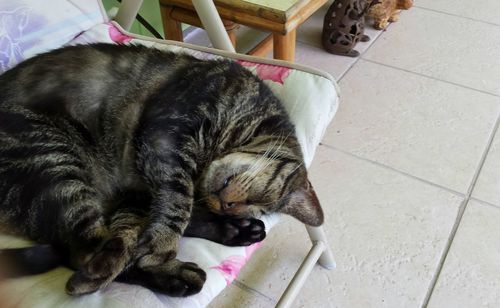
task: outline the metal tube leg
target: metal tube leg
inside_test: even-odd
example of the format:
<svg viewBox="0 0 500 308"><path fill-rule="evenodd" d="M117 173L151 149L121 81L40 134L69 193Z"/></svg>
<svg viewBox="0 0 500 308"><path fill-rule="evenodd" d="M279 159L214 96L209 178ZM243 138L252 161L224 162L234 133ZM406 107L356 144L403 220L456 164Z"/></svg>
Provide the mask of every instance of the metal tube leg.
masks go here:
<svg viewBox="0 0 500 308"><path fill-rule="evenodd" d="M119 10L115 18L116 22L118 22L123 29L127 31L129 30L142 4L143 0L123 0L121 6L120 4Z"/></svg>
<svg viewBox="0 0 500 308"><path fill-rule="evenodd" d="M313 244L311 249L298 270L287 288L279 300L276 307L279 308L286 308L290 307L312 270L315 264L318 263L323 267L327 269L333 269L336 265L325 234L322 227L314 227L306 226L307 231Z"/></svg>
<svg viewBox="0 0 500 308"><path fill-rule="evenodd" d="M325 249L326 247L324 243L320 241L315 243L306 257L285 291L277 303L276 308L285 308L290 307L302 287L305 283L308 276L313 269L320 255Z"/></svg>
<svg viewBox="0 0 500 308"><path fill-rule="evenodd" d="M214 47L220 49L232 52L236 52L227 33L223 25L223 23L213 2L213 0L192 0L193 5Z"/></svg>
<svg viewBox="0 0 500 308"><path fill-rule="evenodd" d="M306 229L313 244L317 242L323 242L325 245L325 250L321 255L318 261L319 264L326 269L334 269L336 266L336 264L325 233L322 226L316 227L306 226Z"/></svg>

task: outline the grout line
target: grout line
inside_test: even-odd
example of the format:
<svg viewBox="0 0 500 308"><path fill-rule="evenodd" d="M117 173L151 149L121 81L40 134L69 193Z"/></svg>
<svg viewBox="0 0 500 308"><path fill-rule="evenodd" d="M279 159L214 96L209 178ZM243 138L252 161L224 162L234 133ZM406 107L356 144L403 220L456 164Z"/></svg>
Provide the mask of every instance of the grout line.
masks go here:
<svg viewBox="0 0 500 308"><path fill-rule="evenodd" d="M428 305L437 283L439 277L447 257L461 221L467 207L469 200L466 196L461 203L458 210L457 216L451 230L440 258L436 269L433 274L431 281L426 293L421 307L426 308Z"/></svg>
<svg viewBox="0 0 500 308"><path fill-rule="evenodd" d="M500 116L498 116L488 140L487 145L480 160L478 167L474 175L468 190L467 195L468 199L470 199L482 169L487 158L489 152L494 140L500 125Z"/></svg>
<svg viewBox="0 0 500 308"><path fill-rule="evenodd" d="M265 300L273 303L274 304L278 303L277 302L277 301L264 294L263 293L248 286L238 280L235 279L232 283L236 286L242 289L247 292L252 294L258 297L262 297Z"/></svg>
<svg viewBox="0 0 500 308"><path fill-rule="evenodd" d="M411 178L432 186L436 187L449 192L453 194L461 197L465 197L466 195L460 192L438 184L422 178L413 175L395 168L367 158L354 154L350 152L328 144L321 143L321 145L358 159L378 166L383 168Z"/></svg>
<svg viewBox="0 0 500 308"><path fill-rule="evenodd" d="M478 19L473 18L465 16L447 12L430 8L423 7L421 6L415 5L412 7L420 9L434 12L451 16L469 20L472 21L490 25L498 27L500 27L500 24L495 23Z"/></svg>
<svg viewBox="0 0 500 308"><path fill-rule="evenodd" d="M362 60L375 64L394 69L399 70L415 75L427 78L433 80L449 84L463 88L471 90L485 94L497 97L500 97L500 95L495 93L475 88L465 85L450 81L445 80L428 75L422 73L416 72L410 70L387 64L369 59L365 58L362 58Z"/></svg>
<svg viewBox="0 0 500 308"><path fill-rule="evenodd" d="M344 72L343 71L337 79L336 77L336 81L338 84L341 80L347 73L362 57L375 43L383 34L385 31L380 30L378 34L372 40L367 48L351 63L349 65ZM312 47L316 49L321 50L329 54L329 53L324 50L321 46L318 46L312 43L298 39L297 38L297 42L301 43L303 45L307 45L308 47ZM331 54L329 55L341 57L343 56ZM333 75L332 73L329 74Z"/></svg>
<svg viewBox="0 0 500 308"><path fill-rule="evenodd" d="M472 193L478 179L487 157L500 124L500 116L499 116L494 126L487 143L486 147L480 160L478 166L470 184L466 195L461 205L456 219L452 229L449 235L448 240L445 247L437 268L434 274L427 292L423 302L422 307L427 307L436 286L439 277L451 247L453 241L455 237L464 214L467 207L471 198Z"/></svg>
<svg viewBox="0 0 500 308"><path fill-rule="evenodd" d="M470 200L470 201L474 201L484 206L494 207L495 208L500 209L500 205L499 205L489 202L479 199L471 197Z"/></svg>
<svg viewBox="0 0 500 308"><path fill-rule="evenodd" d="M380 30L380 33L375 37L367 48L359 55L355 61L351 63L347 69L342 73L336 81L337 83L341 83L340 82L346 74L350 71L352 67L362 59L365 54L376 42L384 33L386 31ZM389 25L387 28L387 29L391 27L390 23Z"/></svg>

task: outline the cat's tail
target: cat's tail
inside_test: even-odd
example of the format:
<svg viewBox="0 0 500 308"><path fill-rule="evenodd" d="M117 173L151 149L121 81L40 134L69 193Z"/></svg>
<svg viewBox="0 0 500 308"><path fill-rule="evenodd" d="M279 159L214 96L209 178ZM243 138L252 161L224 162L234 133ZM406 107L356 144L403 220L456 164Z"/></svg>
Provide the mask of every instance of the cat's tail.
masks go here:
<svg viewBox="0 0 500 308"><path fill-rule="evenodd" d="M55 268L62 264L62 258L59 252L51 245L36 245L31 247L8 249L0 249L0 274L1 278L12 278L43 273Z"/></svg>

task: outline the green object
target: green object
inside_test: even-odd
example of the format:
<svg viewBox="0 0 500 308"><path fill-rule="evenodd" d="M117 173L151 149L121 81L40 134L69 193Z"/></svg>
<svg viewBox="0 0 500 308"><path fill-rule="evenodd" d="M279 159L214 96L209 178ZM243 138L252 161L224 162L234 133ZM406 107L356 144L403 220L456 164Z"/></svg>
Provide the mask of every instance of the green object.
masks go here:
<svg viewBox="0 0 500 308"><path fill-rule="evenodd" d="M164 35L160 11L159 1L155 0L144 0L141 8L139 14L159 32L163 37ZM146 28L136 21L135 20L130 30L130 32L151 37L154 37ZM108 10L113 7L117 7L121 4L115 0L103 0L103 3L106 10Z"/></svg>

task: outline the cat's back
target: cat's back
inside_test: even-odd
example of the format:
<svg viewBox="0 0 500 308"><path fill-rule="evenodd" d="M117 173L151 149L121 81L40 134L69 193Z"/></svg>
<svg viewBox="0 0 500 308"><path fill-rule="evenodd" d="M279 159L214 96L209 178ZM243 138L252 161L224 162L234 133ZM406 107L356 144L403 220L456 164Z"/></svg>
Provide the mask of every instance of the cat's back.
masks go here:
<svg viewBox="0 0 500 308"><path fill-rule="evenodd" d="M46 111L51 112L64 109L75 118L82 118L84 123L86 118L93 117L103 103L120 105L132 101L141 101L169 78L169 73L174 71L179 62L183 62L183 58L173 53L165 52L141 46L132 46L100 44L71 46L40 55L23 62L0 76L0 104L20 104L37 111Z"/></svg>

